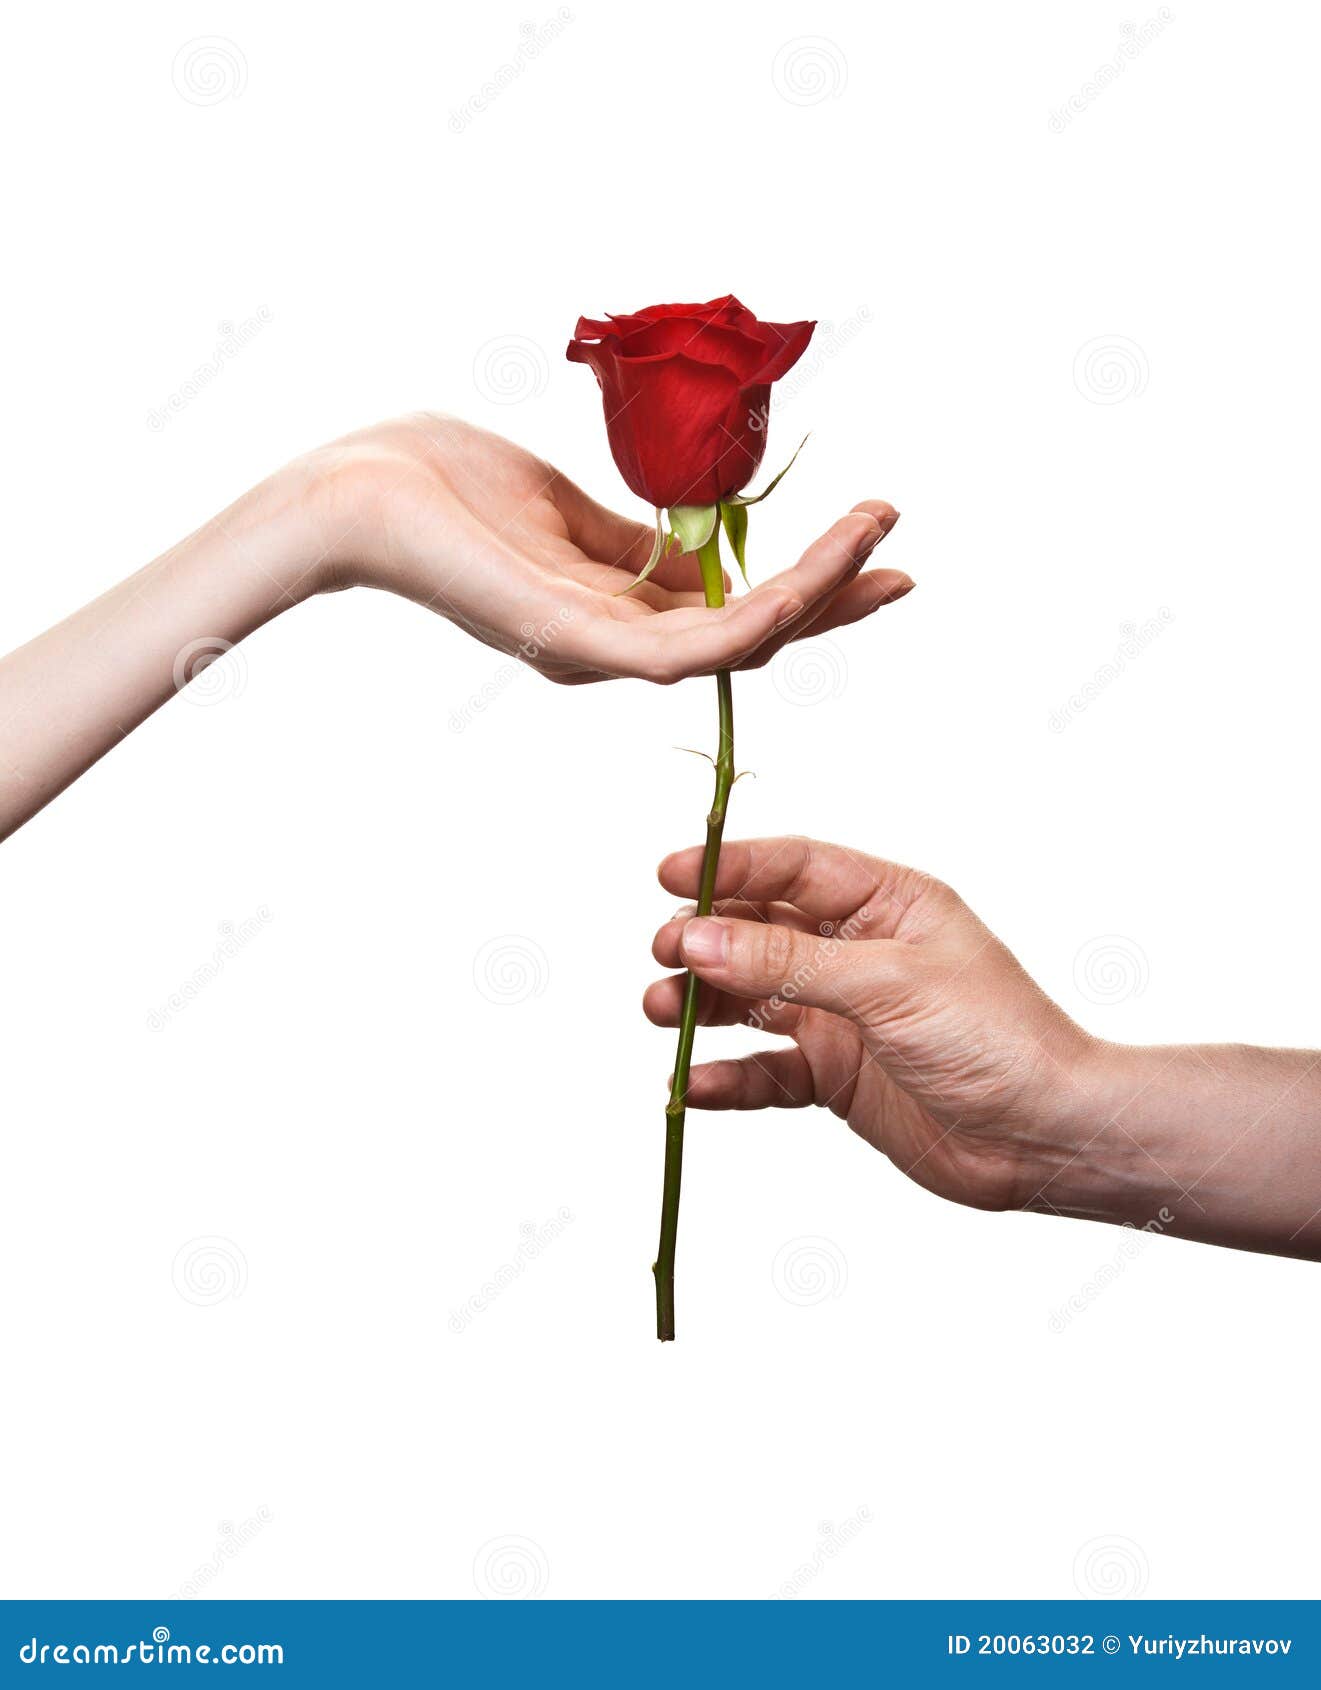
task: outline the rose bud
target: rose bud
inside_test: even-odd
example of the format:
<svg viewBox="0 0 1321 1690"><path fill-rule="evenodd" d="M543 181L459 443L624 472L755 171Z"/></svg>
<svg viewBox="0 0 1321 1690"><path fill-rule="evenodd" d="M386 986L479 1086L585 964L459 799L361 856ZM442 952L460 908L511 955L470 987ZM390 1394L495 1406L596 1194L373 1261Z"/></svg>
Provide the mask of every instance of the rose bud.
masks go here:
<svg viewBox="0 0 1321 1690"><path fill-rule="evenodd" d="M816 323L809 321L781 324L762 322L730 294L708 303L655 305L635 313L579 320L566 356L591 367L602 390L609 444L622 477L633 492L655 507L714 507L749 484L763 458L771 384L792 368L808 345Z"/></svg>

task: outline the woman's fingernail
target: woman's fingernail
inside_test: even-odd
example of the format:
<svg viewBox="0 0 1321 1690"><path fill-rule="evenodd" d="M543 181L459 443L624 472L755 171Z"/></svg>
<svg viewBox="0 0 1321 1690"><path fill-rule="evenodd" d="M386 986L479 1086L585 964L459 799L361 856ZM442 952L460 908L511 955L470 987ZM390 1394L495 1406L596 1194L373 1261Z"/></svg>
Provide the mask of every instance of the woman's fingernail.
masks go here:
<svg viewBox="0 0 1321 1690"><path fill-rule="evenodd" d="M802 601L794 598L785 601L774 625L778 629L792 621L802 613L803 607Z"/></svg>
<svg viewBox="0 0 1321 1690"><path fill-rule="evenodd" d="M681 935L681 949L685 958L693 964L710 966L722 964L727 958L729 935L727 925L721 921L708 918L697 918L688 922Z"/></svg>
<svg viewBox="0 0 1321 1690"><path fill-rule="evenodd" d="M886 589L881 598L881 603L891 603L907 595L914 588L915 582L904 574L899 581Z"/></svg>

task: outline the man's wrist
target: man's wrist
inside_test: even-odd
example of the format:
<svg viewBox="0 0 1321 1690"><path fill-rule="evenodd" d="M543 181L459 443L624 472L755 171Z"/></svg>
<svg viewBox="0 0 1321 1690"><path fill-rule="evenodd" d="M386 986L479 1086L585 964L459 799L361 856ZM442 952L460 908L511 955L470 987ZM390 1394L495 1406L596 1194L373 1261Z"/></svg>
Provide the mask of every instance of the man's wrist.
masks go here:
<svg viewBox="0 0 1321 1690"><path fill-rule="evenodd" d="M1031 1175L1025 1185L1022 1208L1137 1226L1169 1225L1174 1217L1173 1205L1185 1196L1186 1156L1171 1125L1152 1120L1142 1102L1173 1061L1172 1052L1087 1039L1079 1048L1059 1093L1055 1121L1036 1137Z"/></svg>
<svg viewBox="0 0 1321 1690"><path fill-rule="evenodd" d="M1263 1048L1242 1045L1137 1047L1092 1042L1072 1073L1071 1102L1061 1110L1059 1126L1037 1134L1035 1182L1020 1207L1118 1223L1234 1247L1321 1260L1321 1169L1316 1150L1316 1120L1321 1117L1321 1055L1314 1051Z"/></svg>

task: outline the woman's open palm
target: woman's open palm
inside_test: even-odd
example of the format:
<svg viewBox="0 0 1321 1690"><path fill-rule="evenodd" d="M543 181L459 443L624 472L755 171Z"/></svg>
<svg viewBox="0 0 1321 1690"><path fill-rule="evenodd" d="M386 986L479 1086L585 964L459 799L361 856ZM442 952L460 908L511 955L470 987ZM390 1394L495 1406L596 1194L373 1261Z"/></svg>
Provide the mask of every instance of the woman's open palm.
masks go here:
<svg viewBox="0 0 1321 1690"><path fill-rule="evenodd" d="M669 557L633 592L624 592L648 561L654 529L601 506L550 465L513 443L455 418L421 412L359 432L315 453L309 461L336 493L324 542L326 585L368 584L399 592L439 611L491 646L519 657L553 680L571 684L628 675L665 683L718 669L759 667L788 641L860 620L913 585L899 570L860 572L874 547L894 525L898 513L883 501L865 501L840 520L792 566L716 611L705 606L695 554Z"/></svg>

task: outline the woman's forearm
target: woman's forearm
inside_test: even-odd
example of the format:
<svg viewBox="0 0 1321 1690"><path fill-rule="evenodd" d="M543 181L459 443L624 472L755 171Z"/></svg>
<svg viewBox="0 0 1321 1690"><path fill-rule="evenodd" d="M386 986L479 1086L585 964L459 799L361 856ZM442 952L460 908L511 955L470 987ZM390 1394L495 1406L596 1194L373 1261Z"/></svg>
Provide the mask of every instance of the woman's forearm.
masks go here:
<svg viewBox="0 0 1321 1690"><path fill-rule="evenodd" d="M316 556L311 551L303 490L278 477L253 490L180 544L56 626L0 661L0 838L7 836L58 794L169 698L209 661L316 588Z"/></svg>
<svg viewBox="0 0 1321 1690"><path fill-rule="evenodd" d="M11 833L184 685L206 660L302 599L325 589L361 584L401 594L446 617L481 641L558 681L571 684L627 676L662 682L763 663L787 641L856 622L908 592L913 582L898 570L859 571L898 516L884 501L867 501L836 524L792 566L718 611L708 610L694 558L668 558L632 593L654 540L651 527L604 509L539 457L453 417L418 412L345 436L294 461L147 568L0 662L0 839Z"/></svg>
<svg viewBox="0 0 1321 1690"><path fill-rule="evenodd" d="M1044 1153L1039 1188L1028 1196L1026 1207L1105 1220L1217 1244L1315 1259L1321 1256L1321 1052L1236 1046L1130 1047L1098 1044L1073 1078L1071 1119L1054 1147Z"/></svg>

